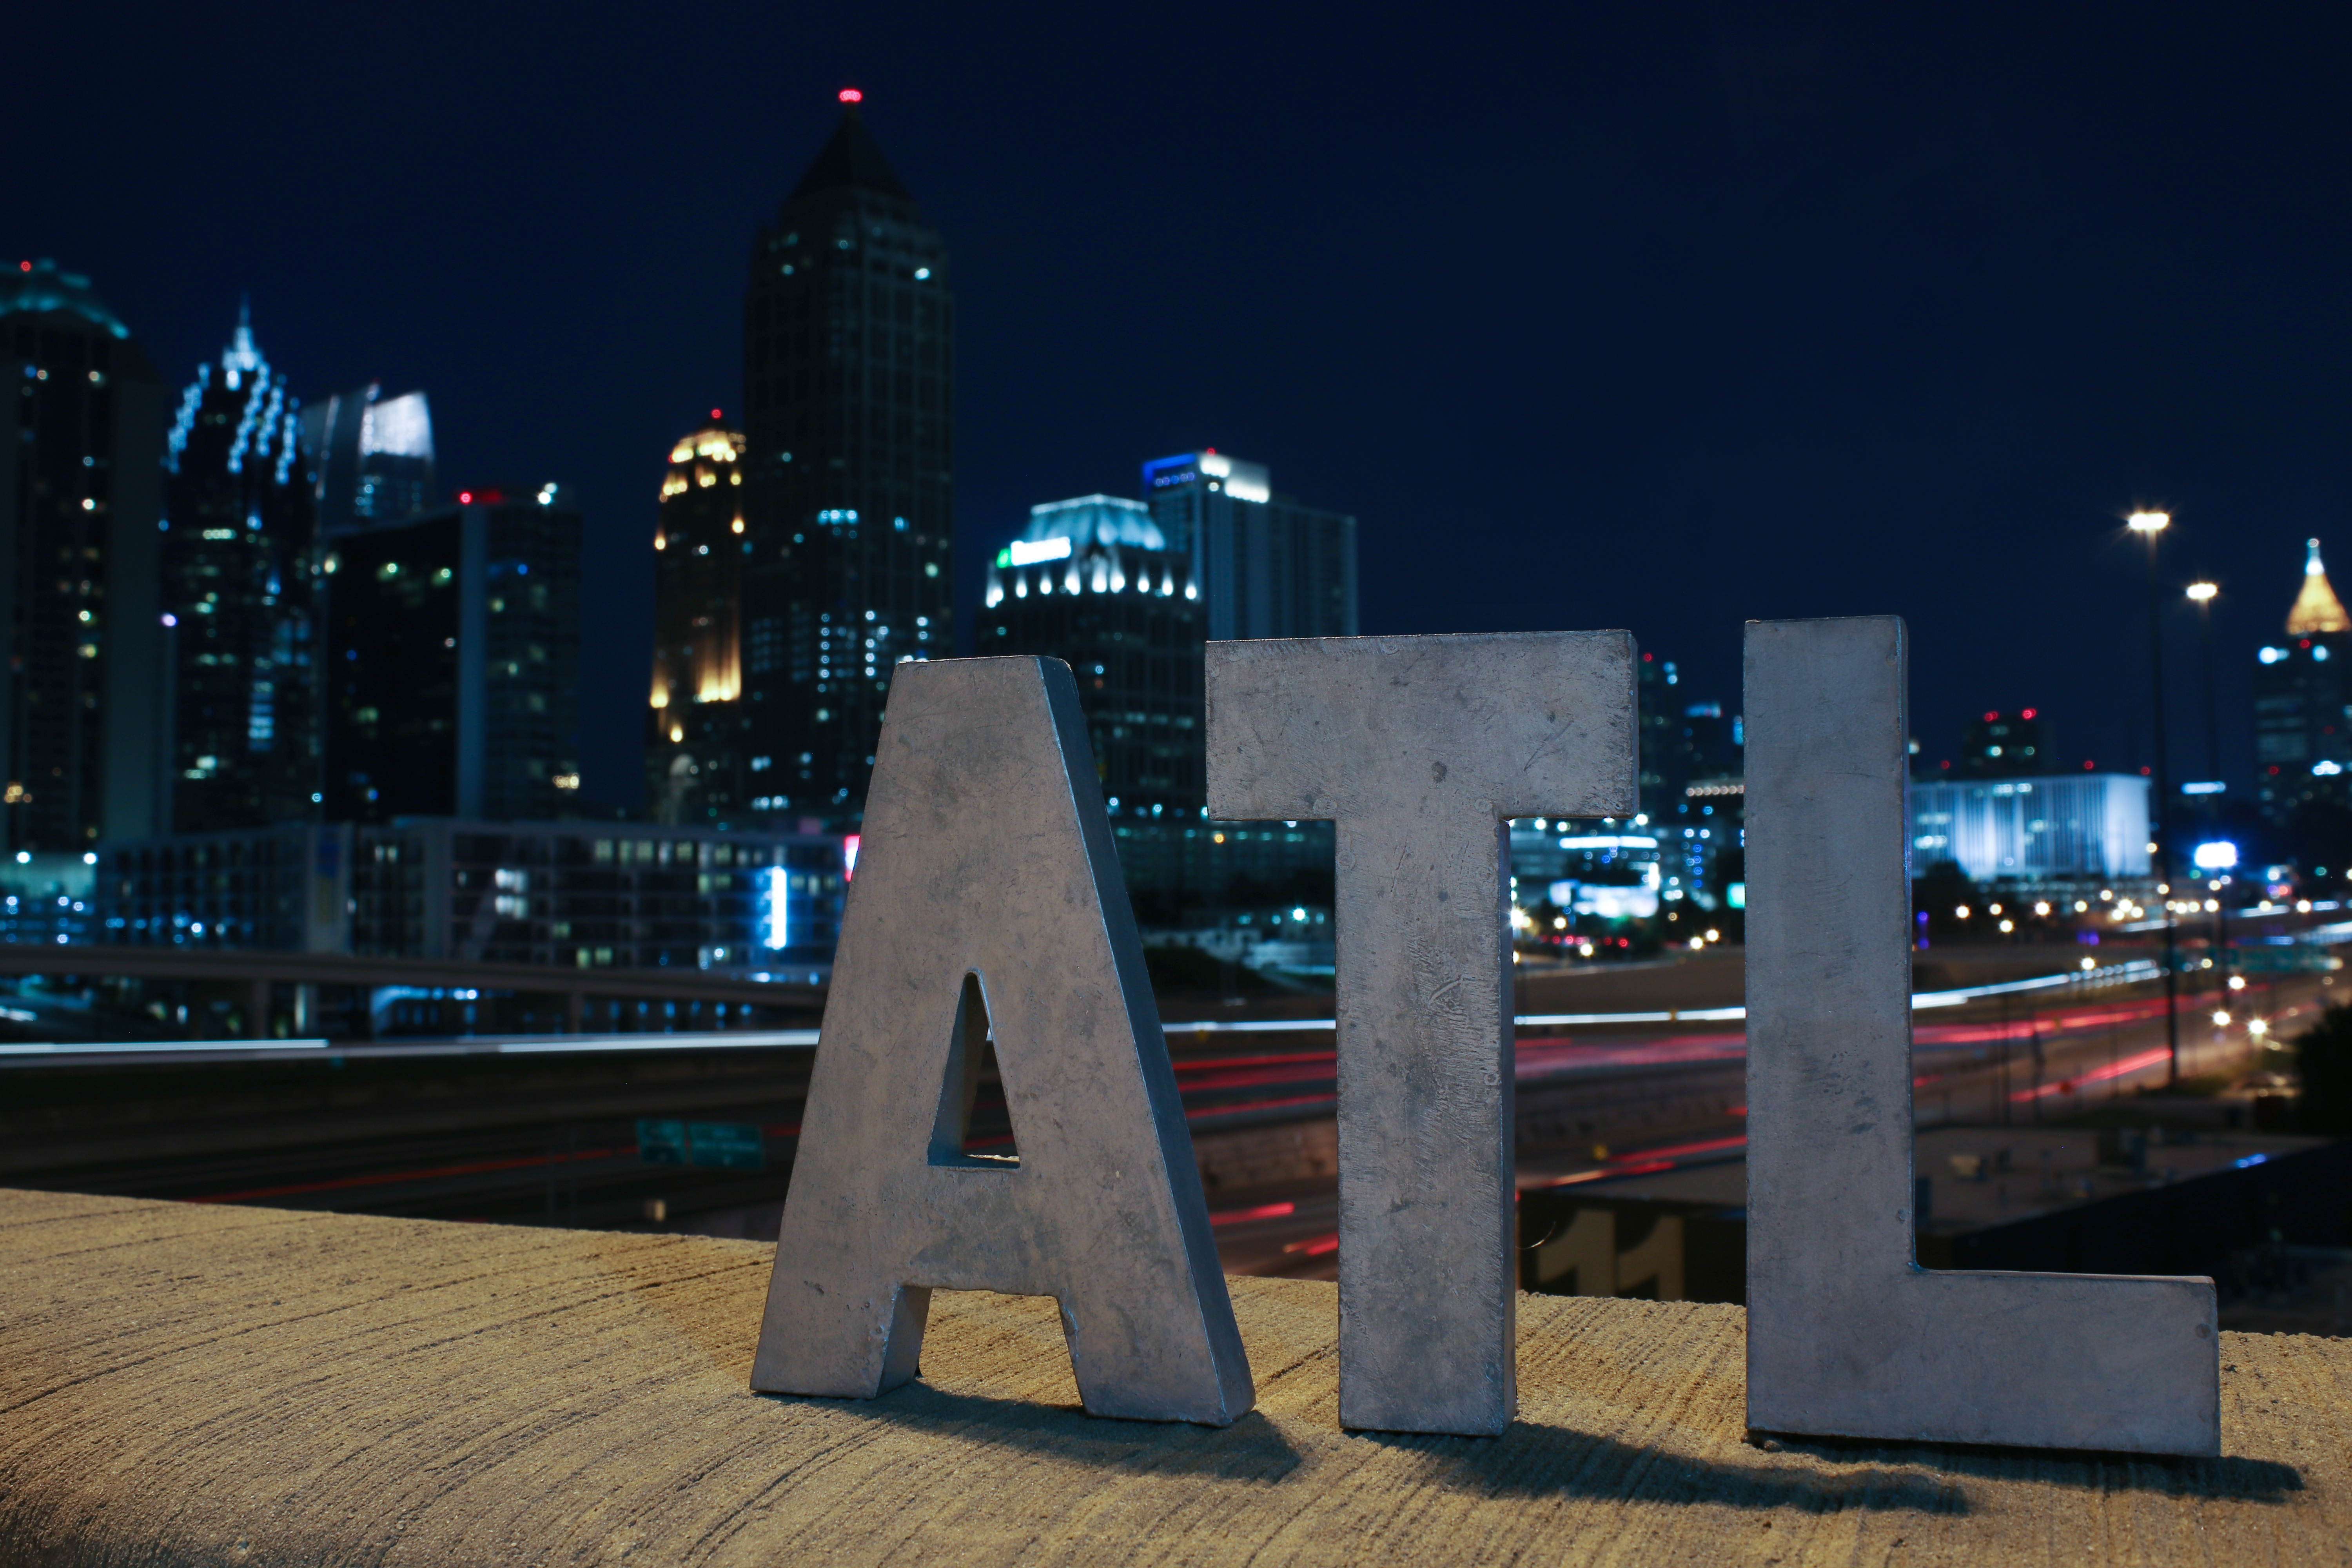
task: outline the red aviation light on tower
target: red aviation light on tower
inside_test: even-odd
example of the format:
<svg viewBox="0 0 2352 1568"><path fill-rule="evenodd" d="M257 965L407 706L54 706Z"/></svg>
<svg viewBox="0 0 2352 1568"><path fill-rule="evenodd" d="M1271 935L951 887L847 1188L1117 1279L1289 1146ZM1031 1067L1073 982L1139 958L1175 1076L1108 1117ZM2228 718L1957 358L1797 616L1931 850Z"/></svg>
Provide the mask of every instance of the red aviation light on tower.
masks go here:
<svg viewBox="0 0 2352 1568"><path fill-rule="evenodd" d="M719 420L722 418L722 413L720 409L715 407L710 410L710 417L715 421Z"/></svg>
<svg viewBox="0 0 2352 1568"><path fill-rule="evenodd" d="M855 105L862 102L863 95L861 89L854 87L846 87L839 90L837 97L840 103Z"/></svg>

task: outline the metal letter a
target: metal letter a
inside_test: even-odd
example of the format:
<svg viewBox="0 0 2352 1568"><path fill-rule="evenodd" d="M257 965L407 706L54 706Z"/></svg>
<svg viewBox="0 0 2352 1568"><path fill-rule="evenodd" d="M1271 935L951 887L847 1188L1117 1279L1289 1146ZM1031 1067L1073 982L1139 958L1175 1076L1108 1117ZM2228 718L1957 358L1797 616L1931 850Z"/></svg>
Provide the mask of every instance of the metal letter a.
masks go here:
<svg viewBox="0 0 2352 1568"><path fill-rule="evenodd" d="M890 695L751 1384L761 1392L871 1398L916 1376L930 1289L980 1289L1057 1298L1084 1407L1097 1415L1229 1425L1253 1404L1253 1386L1208 1224L1205 1204L1068 666L1013 657L899 664ZM961 1155L961 1112L989 1027L1019 1139L1018 1164Z"/></svg>

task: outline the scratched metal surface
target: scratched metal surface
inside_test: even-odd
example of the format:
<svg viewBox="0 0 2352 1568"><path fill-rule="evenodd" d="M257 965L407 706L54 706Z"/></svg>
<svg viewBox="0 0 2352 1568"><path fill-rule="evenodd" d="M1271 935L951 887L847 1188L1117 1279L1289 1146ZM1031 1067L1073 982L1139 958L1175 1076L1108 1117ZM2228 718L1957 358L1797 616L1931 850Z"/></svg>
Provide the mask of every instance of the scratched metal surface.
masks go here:
<svg viewBox="0 0 2352 1568"><path fill-rule="evenodd" d="M2210 1279L1924 1271L1914 1261L1909 881L1905 854L1906 632L1897 617L1749 624L1745 674L1748 994L1748 1424L1764 1431L2192 1455L2219 1453L2216 1299Z"/></svg>
<svg viewBox="0 0 2352 1568"><path fill-rule="evenodd" d="M1211 815L1226 819L1330 819L1337 824L1336 917L1339 1190L1340 1422L1354 1428L1465 1434L1500 1432L1516 1411L1509 975L1504 821L1516 816L1629 816L1635 808L1634 641L1623 631L1211 643L1207 658L1208 794Z"/></svg>
<svg viewBox="0 0 2352 1568"><path fill-rule="evenodd" d="M1067 665L1022 658L902 663L894 679L779 1244L751 1382L760 1392L872 1397L916 1375L932 1288L1056 1297L1085 1408L1096 1415L1228 1424L1251 1407L1253 1387L1208 1223L1206 1206ZM1017 1165L963 1154L965 1117L990 1022L1017 1145Z"/></svg>

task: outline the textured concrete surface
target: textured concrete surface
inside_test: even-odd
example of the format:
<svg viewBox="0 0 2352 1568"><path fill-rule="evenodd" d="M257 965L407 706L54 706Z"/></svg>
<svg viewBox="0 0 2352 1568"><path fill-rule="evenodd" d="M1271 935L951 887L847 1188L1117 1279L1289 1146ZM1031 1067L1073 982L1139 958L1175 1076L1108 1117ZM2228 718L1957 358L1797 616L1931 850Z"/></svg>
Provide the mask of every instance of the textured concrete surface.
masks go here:
<svg viewBox="0 0 2352 1568"><path fill-rule="evenodd" d="M1235 1307L1259 1384L1258 1410L1225 1430L1098 1420L1082 1415L1050 1303L940 1293L919 1382L872 1403L758 1396L746 1388L770 1250L751 1242L532 1230L0 1191L0 1563L304 1564L943 1563L2352 1563L2352 1342L2224 1334L2221 1459L2178 1460L1853 1444L1753 1447L1742 1433L1743 1315L1732 1307L1531 1297L1520 1301L1522 1417L1500 1438L1357 1436L1338 1431L1330 1285L1235 1279Z"/></svg>

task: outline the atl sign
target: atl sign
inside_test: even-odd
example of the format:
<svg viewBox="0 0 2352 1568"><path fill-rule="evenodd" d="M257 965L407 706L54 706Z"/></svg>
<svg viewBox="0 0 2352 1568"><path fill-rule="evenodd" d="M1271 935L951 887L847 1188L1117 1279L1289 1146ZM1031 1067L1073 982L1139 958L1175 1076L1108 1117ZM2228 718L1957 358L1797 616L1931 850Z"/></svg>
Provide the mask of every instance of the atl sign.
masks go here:
<svg viewBox="0 0 2352 1568"><path fill-rule="evenodd" d="M1227 1425L1255 1399L1070 672L1052 659L990 658L901 664L891 691L752 1375L761 1392L871 1398L916 1376L931 1290L981 1289L1056 1298L1085 1408L1098 1415ZM1748 1082L1748 1425L1776 1432L2211 1455L2219 1452L2217 1305L2210 1279L1925 1271L1914 1261L1905 627L1894 617L1750 624L1745 672ZM1628 816L1636 810L1635 644L1625 632L1212 643L1207 660L1209 811L1220 819L1328 819L1336 825L1340 1424L1350 1428L1475 1435L1501 1432L1517 1405L1507 823L1516 816ZM966 1154L964 1130L989 1042L1021 1135L1017 1161Z"/></svg>

